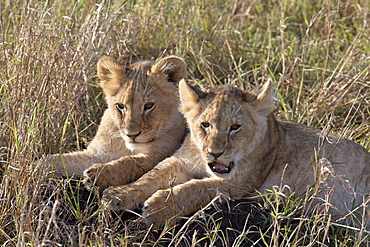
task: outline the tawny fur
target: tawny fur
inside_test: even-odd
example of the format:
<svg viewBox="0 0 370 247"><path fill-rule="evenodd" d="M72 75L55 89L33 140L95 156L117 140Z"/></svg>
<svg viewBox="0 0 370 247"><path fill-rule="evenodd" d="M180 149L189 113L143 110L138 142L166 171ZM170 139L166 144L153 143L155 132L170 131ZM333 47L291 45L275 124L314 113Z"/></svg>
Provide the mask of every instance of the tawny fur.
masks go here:
<svg viewBox="0 0 370 247"><path fill-rule="evenodd" d="M222 86L205 92L189 87L183 79L179 87L181 103L181 110L187 121L190 132L181 148L171 157L163 161L137 181L128 185L109 188L103 192L103 201L111 210L137 209L144 202L143 215L157 226L161 226L167 220L190 214L205 206L220 193L234 199L255 195L257 190L262 192L275 186L287 186L298 195L304 194L309 186L319 185L321 193L316 194L330 205L337 217L347 213L355 206L368 199L370 186L370 155L366 149L355 143L302 125L278 121L274 118L273 87L269 82L265 84L261 93L254 95L232 86ZM216 162L220 164L234 164L229 174L216 172L207 164Z"/></svg>
<svg viewBox="0 0 370 247"><path fill-rule="evenodd" d="M121 65L110 57L104 57L99 60L97 67L98 75L101 80L101 86L105 94L108 107L103 116L96 135L86 150L58 155L54 155L51 161L55 170L60 174L67 173L71 175L82 176L84 171L86 179L94 182L102 189L111 186L123 185L135 180L151 169L162 160L172 155L180 146L184 139L186 131L185 121L182 115L178 110L179 101L178 96L178 84L181 79L187 77L187 67L183 59L175 56L170 56L160 60L154 64L147 61L135 63L127 67Z"/></svg>

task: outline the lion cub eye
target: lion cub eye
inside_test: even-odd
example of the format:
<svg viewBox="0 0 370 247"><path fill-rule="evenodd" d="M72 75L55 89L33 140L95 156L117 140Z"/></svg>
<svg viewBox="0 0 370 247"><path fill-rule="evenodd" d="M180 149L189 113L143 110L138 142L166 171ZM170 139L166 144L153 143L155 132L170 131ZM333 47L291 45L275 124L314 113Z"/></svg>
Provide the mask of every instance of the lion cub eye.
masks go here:
<svg viewBox="0 0 370 247"><path fill-rule="evenodd" d="M234 124L230 126L230 131L236 131L240 129L241 125L239 124Z"/></svg>
<svg viewBox="0 0 370 247"><path fill-rule="evenodd" d="M149 102L145 104L144 107L144 111L146 111L150 110L154 107L154 103L153 102Z"/></svg>
<svg viewBox="0 0 370 247"><path fill-rule="evenodd" d="M202 128L205 129L209 128L210 127L210 123L206 122L202 122L201 125Z"/></svg>
<svg viewBox="0 0 370 247"><path fill-rule="evenodd" d="M121 103L117 103L116 106L117 109L121 111L123 111L127 108L126 107L125 105Z"/></svg>

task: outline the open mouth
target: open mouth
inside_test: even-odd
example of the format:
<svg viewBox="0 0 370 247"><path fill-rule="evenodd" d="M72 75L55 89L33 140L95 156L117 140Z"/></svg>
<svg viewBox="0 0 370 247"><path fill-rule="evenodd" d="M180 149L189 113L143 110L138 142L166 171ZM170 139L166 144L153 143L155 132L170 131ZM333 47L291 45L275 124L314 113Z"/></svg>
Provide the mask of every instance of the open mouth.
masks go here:
<svg viewBox="0 0 370 247"><path fill-rule="evenodd" d="M226 164L216 161L213 162L208 164L210 168L211 168L213 172L222 174L227 173L225 174L230 173L234 165L234 163L232 160L230 163Z"/></svg>

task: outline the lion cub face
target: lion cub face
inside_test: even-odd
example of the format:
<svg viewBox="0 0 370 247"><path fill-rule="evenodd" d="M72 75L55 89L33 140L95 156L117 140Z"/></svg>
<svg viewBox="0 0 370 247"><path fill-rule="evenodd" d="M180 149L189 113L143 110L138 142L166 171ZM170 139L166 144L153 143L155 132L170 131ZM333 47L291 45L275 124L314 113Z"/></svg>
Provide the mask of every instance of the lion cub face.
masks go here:
<svg viewBox="0 0 370 247"><path fill-rule="evenodd" d="M180 57L170 56L159 61L154 65L147 61L135 63L127 67L121 65L113 59L106 57L102 58L98 63L98 76L101 80L101 87L103 88L109 108L113 117L114 123L120 134L125 141L126 147L132 150L136 150L143 151L148 146L161 136L166 135L165 131L171 123L171 118L180 114L177 109L178 105L178 99L176 95L179 80L187 77L186 64Z"/></svg>
<svg viewBox="0 0 370 247"><path fill-rule="evenodd" d="M228 85L205 92L187 85L185 80L181 80L179 88L181 103L181 111L184 115L191 130L192 139L196 144L209 172L221 177L229 177L236 173L240 170L242 165L248 164L248 160L243 160L261 141L267 130L267 116L273 111L274 107L272 95L273 91L271 83L266 83L261 93L257 95L245 92L234 86Z"/></svg>

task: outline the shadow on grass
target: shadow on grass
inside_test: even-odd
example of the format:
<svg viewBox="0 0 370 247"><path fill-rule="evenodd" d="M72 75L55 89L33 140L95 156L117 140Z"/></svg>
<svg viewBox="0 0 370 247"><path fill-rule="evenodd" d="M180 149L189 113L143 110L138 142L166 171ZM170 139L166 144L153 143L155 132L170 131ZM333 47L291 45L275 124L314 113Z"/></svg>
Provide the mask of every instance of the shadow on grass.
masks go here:
<svg viewBox="0 0 370 247"><path fill-rule="evenodd" d="M123 212L119 214L104 212L104 210L100 210L98 196L85 188L80 180L70 180L64 184L64 196L66 203L59 215L63 219L64 223L71 227L79 225L83 225L87 227L87 233L95 234L91 226L99 224L112 231L115 237L124 238L129 244L139 243L143 246L250 246L264 246L261 239L261 233L260 228L266 224L268 216L267 212L263 211L258 204L250 199L232 200L220 199L204 210L198 212L197 216L183 217L175 227L168 228L158 231L152 230L146 225L138 212Z"/></svg>

